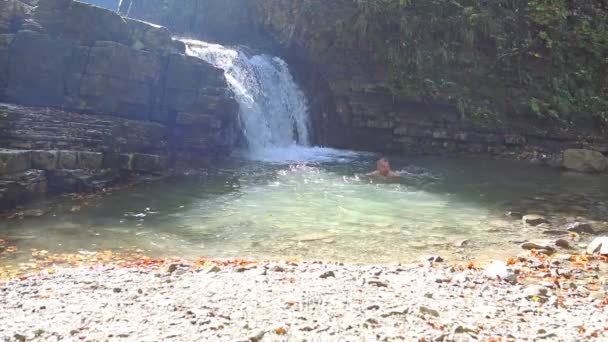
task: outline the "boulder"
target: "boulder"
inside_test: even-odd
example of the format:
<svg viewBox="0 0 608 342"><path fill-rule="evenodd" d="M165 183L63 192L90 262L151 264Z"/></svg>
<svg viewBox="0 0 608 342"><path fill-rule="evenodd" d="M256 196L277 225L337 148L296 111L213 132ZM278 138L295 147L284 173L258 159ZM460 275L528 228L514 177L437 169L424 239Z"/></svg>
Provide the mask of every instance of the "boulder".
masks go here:
<svg viewBox="0 0 608 342"><path fill-rule="evenodd" d="M555 245L558 247L566 249L570 249L571 247L570 243L568 240L564 239L558 239L557 241L556 239Z"/></svg>
<svg viewBox="0 0 608 342"><path fill-rule="evenodd" d="M563 162L565 168L581 172L592 172L597 173L606 171L608 168L608 159L601 153L596 151L583 149L569 149L563 152Z"/></svg>
<svg viewBox="0 0 608 342"><path fill-rule="evenodd" d="M594 234L595 232L590 223L575 222L566 225L567 230L570 232L579 233L577 234L583 233Z"/></svg>
<svg viewBox="0 0 608 342"><path fill-rule="evenodd" d="M591 255L594 254L607 256L608 254L608 236L603 236L605 237L598 237L593 240L588 246L586 250L586 253Z"/></svg>

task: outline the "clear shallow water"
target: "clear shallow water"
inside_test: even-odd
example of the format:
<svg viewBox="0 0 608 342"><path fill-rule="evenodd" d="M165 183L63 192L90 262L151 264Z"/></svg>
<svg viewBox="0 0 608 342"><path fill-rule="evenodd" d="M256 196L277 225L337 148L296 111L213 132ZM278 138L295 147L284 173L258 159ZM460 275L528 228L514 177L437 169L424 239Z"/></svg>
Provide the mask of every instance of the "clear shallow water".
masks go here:
<svg viewBox="0 0 608 342"><path fill-rule="evenodd" d="M498 257L518 252L518 243L527 239L545 237L543 230L563 229L564 224L579 218L605 220L608 215L608 182L606 177L575 174L516 162L465 159L415 158L392 158L393 168L399 171L402 177L389 180L356 176L373 170L376 155L315 148L273 149L262 155L238 155L204 174L144 185L100 197L93 205L74 212L58 209L42 217L19 220L5 220L0 223L0 236L26 252L31 248L70 253L135 247L152 256L195 258L201 256L224 258L292 258L317 259L364 263L411 261L430 254L439 254L455 260L471 257ZM509 219L505 214L509 210L547 214L554 227L524 227L520 220ZM306 160L306 163L281 162L281 160ZM469 239L465 247L460 247L460 241Z"/></svg>

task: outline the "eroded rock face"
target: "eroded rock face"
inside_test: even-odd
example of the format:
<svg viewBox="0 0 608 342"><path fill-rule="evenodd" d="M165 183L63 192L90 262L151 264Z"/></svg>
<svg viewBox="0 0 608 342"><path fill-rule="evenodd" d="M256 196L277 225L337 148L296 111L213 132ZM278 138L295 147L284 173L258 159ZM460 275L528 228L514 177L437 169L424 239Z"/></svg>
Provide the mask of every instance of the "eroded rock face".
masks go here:
<svg viewBox="0 0 608 342"><path fill-rule="evenodd" d="M303 86L309 100L316 142L325 145L355 149L417 154L432 153L451 153L517 155L523 158L544 161L547 165L560 166L558 156L565 149L581 146L580 139L576 134L527 118L513 118L501 123L481 123L463 118L453 103L416 98L395 98L390 88L390 73L386 61L378 58L378 44L352 35L352 28L359 13L356 1L348 0L324 1L314 0L123 0L120 9L121 14L167 26L173 31L202 39L228 44L240 43L277 54L287 61L299 84ZM592 136L590 140L602 140L601 136Z"/></svg>
<svg viewBox="0 0 608 342"><path fill-rule="evenodd" d="M0 74L6 77L0 77L0 101L29 105L58 107L77 112L117 116L135 120L157 122L172 130L165 133L166 138L155 141L171 141L190 152L213 150L206 146L199 148L187 141L214 141L220 155L232 147L238 105L232 98L222 71L201 60L183 55L184 45L174 41L166 28L147 24L140 21L122 18L116 13L71 0L46 0L27 13L29 25L23 25L8 33L0 34ZM28 6L11 0L7 6Z"/></svg>
<svg viewBox="0 0 608 342"><path fill-rule="evenodd" d="M200 160L228 155L236 142L236 123L238 107L231 94L222 71L199 59L184 55L185 46L180 42L173 41L168 29L136 20L123 18L114 12L71 0L46 0L39 3L12 0L0 2L0 137L0 166L0 180L3 185L0 209L18 204L32 197L31 183L41 183L19 175L25 172L38 175L53 192L93 190L113 182L120 171L152 173L166 173L176 163L183 166Z"/></svg>
<svg viewBox="0 0 608 342"><path fill-rule="evenodd" d="M17 29L29 15L31 12L33 7L25 1L17 0L4 0L0 2L0 33L7 32L11 32Z"/></svg>

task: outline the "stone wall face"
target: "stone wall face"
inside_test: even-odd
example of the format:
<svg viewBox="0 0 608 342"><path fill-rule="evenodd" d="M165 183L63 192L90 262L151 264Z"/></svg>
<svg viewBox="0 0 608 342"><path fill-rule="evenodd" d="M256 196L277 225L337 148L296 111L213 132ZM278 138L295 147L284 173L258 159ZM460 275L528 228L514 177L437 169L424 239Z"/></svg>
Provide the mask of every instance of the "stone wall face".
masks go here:
<svg viewBox="0 0 608 342"><path fill-rule="evenodd" d="M598 143L606 140L597 132L580 126L574 131L531 118L510 118L508 122L484 123L474 122L462 117L454 104L395 98L389 88L389 72L385 61L377 58L376 44L364 41L354 43L343 26L353 22L358 10L355 0L246 0L224 1L220 4L215 0L124 0L120 12L132 17L162 24L178 32L222 43L239 43L270 50L287 61L309 98L317 143L337 147L400 153L447 153L519 154L532 151L548 154L555 154L566 148ZM224 13L239 13L239 20L234 20ZM213 16L213 22L204 19ZM218 36L217 31L227 32Z"/></svg>
<svg viewBox="0 0 608 342"><path fill-rule="evenodd" d="M113 12L70 0L45 0L35 8L17 0L4 1L1 5L20 14L13 18L22 22L19 27L0 25L0 101L29 106L54 107L77 113L94 114L161 124L166 131L168 146L163 152L177 151L200 152L202 156L224 154L232 148L238 108L227 85L222 71L199 59L184 55L184 44L173 40L167 28L150 25L140 21L123 18Z"/></svg>
<svg viewBox="0 0 608 342"><path fill-rule="evenodd" d="M181 42L174 41L166 28L122 17L114 12L71 0L45 0L34 6L19 0L0 1L0 102L11 103L0 106L0 209L13 206L31 197L41 189L55 192L94 189L99 185L107 185L128 171L165 173L175 165L195 164L197 160L224 156L230 153L236 142L236 128L238 105L233 98L222 71L199 59L184 55L185 47Z"/></svg>

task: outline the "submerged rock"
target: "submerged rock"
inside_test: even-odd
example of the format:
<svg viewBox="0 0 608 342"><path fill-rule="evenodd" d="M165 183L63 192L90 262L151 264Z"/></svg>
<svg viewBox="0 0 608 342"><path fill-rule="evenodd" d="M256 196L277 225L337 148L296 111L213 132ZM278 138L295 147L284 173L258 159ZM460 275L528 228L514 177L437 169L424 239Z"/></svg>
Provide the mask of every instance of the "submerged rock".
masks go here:
<svg viewBox="0 0 608 342"><path fill-rule="evenodd" d="M522 219L525 225L526 224L532 226L538 226L542 224L548 224L549 222L545 217L541 215L531 214L529 215L524 215Z"/></svg>
<svg viewBox="0 0 608 342"><path fill-rule="evenodd" d="M550 244L543 242L526 242L521 245L521 249L522 248L526 250L536 250L545 251L551 253L555 252L555 248L550 245Z"/></svg>
<svg viewBox="0 0 608 342"><path fill-rule="evenodd" d="M521 212L515 211L510 211L506 213L506 216L515 219L521 219L523 218L523 214Z"/></svg>
<svg viewBox="0 0 608 342"><path fill-rule="evenodd" d="M311 234L306 234L298 236L291 238L292 241L307 242L320 241L325 240L329 240L335 238L336 234L326 233L309 233Z"/></svg>

